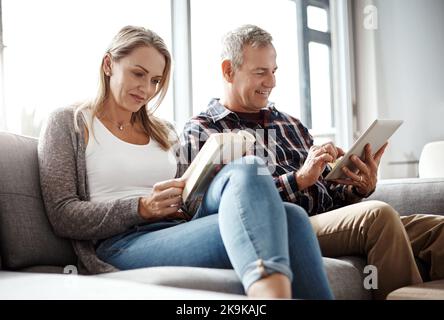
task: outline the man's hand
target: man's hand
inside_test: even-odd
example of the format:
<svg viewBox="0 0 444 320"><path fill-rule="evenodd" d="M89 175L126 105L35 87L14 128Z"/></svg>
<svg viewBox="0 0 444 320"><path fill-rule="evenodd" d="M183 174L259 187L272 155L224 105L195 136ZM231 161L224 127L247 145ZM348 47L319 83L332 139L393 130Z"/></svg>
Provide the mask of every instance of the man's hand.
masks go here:
<svg viewBox="0 0 444 320"><path fill-rule="evenodd" d="M328 163L335 162L338 157L344 155L344 151L340 148L336 146L331 142L318 146L312 146L309 151L307 158L303 165L296 173L296 180L298 185L298 189L302 190L314 184L319 178Z"/></svg>
<svg viewBox="0 0 444 320"><path fill-rule="evenodd" d="M386 142L376 153L373 157L370 144L365 145L364 162L355 155L351 156L351 160L357 168L359 170L355 173L348 168L344 166L343 171L349 178L347 179L339 179L335 180L336 183L355 186L356 190L363 195L369 195L376 188L377 180L377 173L381 158L389 142Z"/></svg>

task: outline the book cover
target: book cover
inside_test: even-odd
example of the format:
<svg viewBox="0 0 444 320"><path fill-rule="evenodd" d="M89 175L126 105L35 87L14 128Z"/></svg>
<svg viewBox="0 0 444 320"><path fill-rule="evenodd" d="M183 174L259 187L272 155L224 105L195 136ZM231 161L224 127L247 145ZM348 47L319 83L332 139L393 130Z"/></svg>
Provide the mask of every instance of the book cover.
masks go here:
<svg viewBox="0 0 444 320"><path fill-rule="evenodd" d="M211 135L183 175L182 177L187 181L183 191L182 197L187 213L192 217L199 206L208 187L212 180L224 165L245 155L249 149L253 146L255 139L253 135L247 131L243 130L237 132L217 133Z"/></svg>

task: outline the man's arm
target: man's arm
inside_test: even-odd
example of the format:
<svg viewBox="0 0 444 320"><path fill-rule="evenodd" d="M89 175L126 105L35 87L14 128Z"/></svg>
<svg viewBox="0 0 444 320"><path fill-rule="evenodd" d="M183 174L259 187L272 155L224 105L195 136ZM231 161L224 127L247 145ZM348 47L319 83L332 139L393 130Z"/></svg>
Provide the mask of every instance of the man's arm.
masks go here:
<svg viewBox="0 0 444 320"><path fill-rule="evenodd" d="M275 184L278 190L281 197L284 201L296 203L299 196L299 189L297 183L296 176L296 172L289 172L284 174L274 177Z"/></svg>
<svg viewBox="0 0 444 320"><path fill-rule="evenodd" d="M352 186L345 185L333 183L329 181L324 180L324 183L329 193L333 200L334 208L338 208L359 202L365 197L361 196L356 193L352 191ZM332 169L328 166L324 172L322 177L325 177Z"/></svg>
<svg viewBox="0 0 444 320"><path fill-rule="evenodd" d="M375 190L377 182L377 173L381 158L387 146L386 142L373 156L369 143L365 147L365 156L362 160L356 156L352 156L351 160L358 169L358 172L354 172L346 167L343 170L347 177L347 179L338 179L333 182L340 185L337 186L329 182L332 197L336 200L334 204L345 205L357 202L371 195ZM328 174L327 170L323 173Z"/></svg>
<svg viewBox="0 0 444 320"><path fill-rule="evenodd" d="M364 198L351 191L351 186L338 185L322 180L317 181L316 183L304 189L300 189L297 179L297 172L291 172L274 177L275 184L279 192L281 197L284 201L291 202L304 206L306 208L316 207L315 212L324 212L328 209L324 207L324 203L320 201L310 204L310 198L315 194L321 194L321 189L325 187L332 198L334 207L337 208L350 204L359 202ZM309 212L309 214L313 214L314 212Z"/></svg>

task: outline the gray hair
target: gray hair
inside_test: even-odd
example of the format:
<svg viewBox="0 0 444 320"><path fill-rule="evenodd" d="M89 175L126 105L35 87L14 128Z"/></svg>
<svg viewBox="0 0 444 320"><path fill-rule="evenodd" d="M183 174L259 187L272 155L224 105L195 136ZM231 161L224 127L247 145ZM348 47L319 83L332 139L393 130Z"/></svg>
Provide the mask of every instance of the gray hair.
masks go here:
<svg viewBox="0 0 444 320"><path fill-rule="evenodd" d="M253 47L265 47L272 44L273 37L266 31L259 27L254 25L247 24L230 31L223 37L222 44L222 52L221 56L222 60L230 60L234 69L239 69L243 62L243 50L246 45L250 45Z"/></svg>

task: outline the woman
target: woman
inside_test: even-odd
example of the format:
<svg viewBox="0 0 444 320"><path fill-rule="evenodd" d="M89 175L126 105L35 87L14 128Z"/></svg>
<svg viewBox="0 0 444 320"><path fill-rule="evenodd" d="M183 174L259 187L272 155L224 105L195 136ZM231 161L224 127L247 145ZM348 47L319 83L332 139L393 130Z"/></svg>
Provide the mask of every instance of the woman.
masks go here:
<svg viewBox="0 0 444 320"><path fill-rule="evenodd" d="M42 191L49 218L57 235L71 239L79 259L80 272L96 273L155 266L188 266L218 268L233 268L239 276L248 296L255 297L326 299L332 298L322 261L319 246L305 212L297 205L282 203L271 176L255 174L264 164L257 158L248 159L251 164L241 159L226 165L213 180L196 215L189 222L180 210L184 181L174 177L177 169L172 146L174 134L170 126L154 117L147 104L157 97L154 108L160 104L166 93L171 72L171 57L162 39L152 31L137 27L126 26L116 35L103 58L100 70L100 87L95 101L55 111L49 119L39 143L39 157Z"/></svg>

